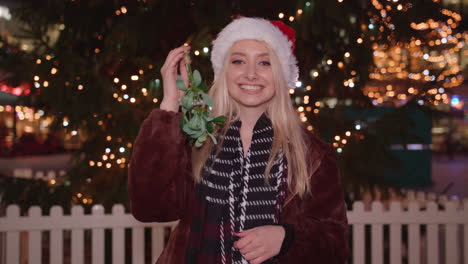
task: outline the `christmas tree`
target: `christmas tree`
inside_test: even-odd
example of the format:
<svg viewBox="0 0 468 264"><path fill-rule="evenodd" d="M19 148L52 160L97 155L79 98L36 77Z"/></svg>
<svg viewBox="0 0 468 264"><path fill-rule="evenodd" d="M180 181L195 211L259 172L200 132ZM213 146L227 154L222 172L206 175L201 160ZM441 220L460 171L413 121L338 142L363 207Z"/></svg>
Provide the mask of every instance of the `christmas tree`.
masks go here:
<svg viewBox="0 0 468 264"><path fill-rule="evenodd" d="M407 1L361 1L357 0L319 1L207 1L154 1L50 0L46 2L26 0L10 11L23 29L21 37L29 40L32 46L27 50L16 47L5 38L1 39L0 70L13 74L4 79L13 85L27 81L34 87L28 97L34 106L55 117L53 126L67 131L71 137L80 137L81 147L74 155L73 167L64 177L57 179L54 185L67 187L74 203L90 205L96 203L110 204L127 202L126 182L127 169L134 141L141 123L153 108L158 107L163 95L159 70L170 50L184 43L191 44L194 63L204 77L212 76L210 61L210 43L222 27L237 16L257 16L285 22L296 30L296 56L299 60L300 80L290 92L291 98L297 106L298 114L307 127L334 145L337 150L346 189L358 195L362 189L385 188L392 184L383 177L383 171L395 165L387 145L410 127L409 122L394 122L408 119L404 107L370 124L360 118L347 117L347 110L375 109L387 100L420 107L429 107L437 102L444 103L447 98L435 82L460 83L460 76L453 63L428 69L427 75L412 63L412 57L402 55L403 49L412 54L418 49L418 58L430 63L440 63L436 54L426 49L455 51L464 40L451 25L459 23L459 15L448 10L436 13L440 8L439 4L429 0ZM378 81L390 84L394 81L414 79L416 75L428 82L401 94L376 91ZM445 42L429 39L443 36L431 33L443 24L436 24L441 18L446 20ZM381 53L399 57L391 61ZM439 70L450 67L450 72Z"/></svg>

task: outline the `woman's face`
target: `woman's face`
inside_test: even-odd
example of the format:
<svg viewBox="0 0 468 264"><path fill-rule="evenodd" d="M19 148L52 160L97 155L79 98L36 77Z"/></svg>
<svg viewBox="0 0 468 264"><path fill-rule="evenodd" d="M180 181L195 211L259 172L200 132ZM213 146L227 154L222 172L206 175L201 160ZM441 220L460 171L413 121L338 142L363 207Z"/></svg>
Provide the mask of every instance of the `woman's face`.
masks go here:
<svg viewBox="0 0 468 264"><path fill-rule="evenodd" d="M266 46L262 42L255 40L241 40L234 43L229 55L226 73L226 79L229 95L238 103L241 108L257 108L258 110L265 111L269 102L275 94L275 90L272 67L270 61L269 51Z"/></svg>

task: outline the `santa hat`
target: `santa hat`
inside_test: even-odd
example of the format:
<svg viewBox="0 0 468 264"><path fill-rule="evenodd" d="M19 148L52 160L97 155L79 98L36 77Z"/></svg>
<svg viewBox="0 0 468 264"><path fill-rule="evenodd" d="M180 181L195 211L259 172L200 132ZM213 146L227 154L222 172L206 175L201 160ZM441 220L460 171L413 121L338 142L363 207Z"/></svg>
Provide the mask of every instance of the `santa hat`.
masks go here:
<svg viewBox="0 0 468 264"><path fill-rule="evenodd" d="M215 80L219 75L226 55L231 46L238 40L249 39L264 41L274 50L279 59L284 77L287 83L288 88L293 88L298 78L298 73L297 60L294 54L295 33L293 29L280 21L270 21L260 18L255 18L241 17L233 21L224 28L213 42L213 46L211 54L211 60L215 76Z"/></svg>

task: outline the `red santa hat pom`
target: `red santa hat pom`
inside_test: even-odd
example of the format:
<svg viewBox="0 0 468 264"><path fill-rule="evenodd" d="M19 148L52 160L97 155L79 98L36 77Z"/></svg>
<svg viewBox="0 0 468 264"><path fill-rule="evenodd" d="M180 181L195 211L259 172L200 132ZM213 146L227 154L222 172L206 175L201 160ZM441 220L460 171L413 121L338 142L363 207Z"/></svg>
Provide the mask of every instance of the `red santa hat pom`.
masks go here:
<svg viewBox="0 0 468 264"><path fill-rule="evenodd" d="M294 54L295 46L295 30L292 28L288 26L281 21L276 20L274 21L270 21L270 23L277 27L279 29L280 29L283 34L286 35L291 44L291 49Z"/></svg>

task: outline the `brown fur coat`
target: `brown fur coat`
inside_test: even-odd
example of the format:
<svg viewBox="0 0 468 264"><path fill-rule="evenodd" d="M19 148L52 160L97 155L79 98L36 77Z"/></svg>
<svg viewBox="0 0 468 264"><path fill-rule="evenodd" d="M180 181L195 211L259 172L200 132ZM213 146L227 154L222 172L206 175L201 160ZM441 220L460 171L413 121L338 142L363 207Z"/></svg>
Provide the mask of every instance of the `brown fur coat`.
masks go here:
<svg viewBox="0 0 468 264"><path fill-rule="evenodd" d="M192 220L192 207L195 196L194 191L195 187L191 172L190 148L185 144L185 137L179 128L181 113L170 112L159 109L155 109L143 123L138 136L135 142L129 170L129 192L132 213L136 219L145 222L163 222L181 220L171 235L168 244L156 264L183 264ZM308 263L326 264L345 263L348 256L348 227L343 192L340 182L338 169L333 148L308 131L308 146L312 151L309 160L313 173L310 179L312 195L308 195L304 198L288 193L279 222L292 225L295 231L295 238L291 247L285 254L278 258L278 263L289 263L293 264Z"/></svg>

